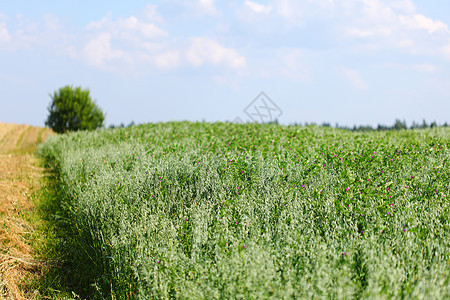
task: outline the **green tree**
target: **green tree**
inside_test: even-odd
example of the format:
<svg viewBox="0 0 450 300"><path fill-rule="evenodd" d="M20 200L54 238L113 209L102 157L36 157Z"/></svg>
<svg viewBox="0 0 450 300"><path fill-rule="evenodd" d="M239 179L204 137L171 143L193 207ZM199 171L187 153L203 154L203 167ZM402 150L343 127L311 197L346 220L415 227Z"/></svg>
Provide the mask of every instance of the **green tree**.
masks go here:
<svg viewBox="0 0 450 300"><path fill-rule="evenodd" d="M53 99L48 108L49 114L45 124L59 134L69 131L86 130L94 130L103 126L104 114L102 111L90 97L88 89L83 89L79 87L66 86L51 94L48 95Z"/></svg>
<svg viewBox="0 0 450 300"><path fill-rule="evenodd" d="M406 121L403 121L403 122L398 119L397 118L393 127L393 129L397 130L401 130L405 129L406 130L407 128Z"/></svg>

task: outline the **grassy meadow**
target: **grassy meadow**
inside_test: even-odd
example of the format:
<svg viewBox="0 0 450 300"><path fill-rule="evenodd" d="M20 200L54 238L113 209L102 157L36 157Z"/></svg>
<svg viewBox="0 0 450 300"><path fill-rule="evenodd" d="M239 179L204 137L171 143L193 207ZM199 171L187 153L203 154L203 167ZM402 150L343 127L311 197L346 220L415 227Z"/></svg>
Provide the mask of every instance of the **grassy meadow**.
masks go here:
<svg viewBox="0 0 450 300"><path fill-rule="evenodd" d="M39 152L54 173L58 191L56 218L67 230L67 256L72 262L70 276L81 285L80 296L91 298L136 299L178 298L187 299L244 298L334 298L429 298L442 299L450 297L450 128L360 133L330 128L249 124L174 122L52 136L40 147Z"/></svg>

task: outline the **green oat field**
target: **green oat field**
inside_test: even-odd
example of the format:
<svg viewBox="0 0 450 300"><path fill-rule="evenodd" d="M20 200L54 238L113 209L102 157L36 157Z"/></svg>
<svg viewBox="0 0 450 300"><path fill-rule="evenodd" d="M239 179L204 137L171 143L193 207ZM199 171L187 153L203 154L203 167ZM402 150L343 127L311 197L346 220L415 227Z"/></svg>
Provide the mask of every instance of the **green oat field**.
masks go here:
<svg viewBox="0 0 450 300"><path fill-rule="evenodd" d="M450 298L450 147L450 129L443 128L362 133L314 126L283 126L272 124L248 124L171 122L89 132L81 132L52 136L40 147L39 152L53 172L57 185L58 222L69 229L68 256L72 263L67 272L80 287L77 292L81 298L114 299L235 299L290 299L294 298L335 299Z"/></svg>

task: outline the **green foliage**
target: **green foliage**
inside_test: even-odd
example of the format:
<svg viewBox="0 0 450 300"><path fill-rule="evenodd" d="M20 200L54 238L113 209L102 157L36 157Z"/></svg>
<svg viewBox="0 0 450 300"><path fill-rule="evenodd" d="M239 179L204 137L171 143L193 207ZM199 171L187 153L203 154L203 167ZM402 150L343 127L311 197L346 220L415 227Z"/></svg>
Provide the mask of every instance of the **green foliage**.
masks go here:
<svg viewBox="0 0 450 300"><path fill-rule="evenodd" d="M87 89L82 90L81 87L66 86L56 91L51 95L52 101L48 107L49 115L45 123L49 127L58 133L63 133L68 131L87 130L94 130L103 126L104 115L100 108L92 100Z"/></svg>
<svg viewBox="0 0 450 300"><path fill-rule="evenodd" d="M250 124L240 125L177 122L91 132L74 133L49 138L40 151L59 178L61 220L73 230L71 237L72 261L79 268L67 274L84 274L90 288L82 296L87 298L144 299L176 298L187 299L244 298L328 298L339 299L362 298L425 298L444 299L450 297L450 202L450 130L445 128L421 130L360 133L330 128Z"/></svg>

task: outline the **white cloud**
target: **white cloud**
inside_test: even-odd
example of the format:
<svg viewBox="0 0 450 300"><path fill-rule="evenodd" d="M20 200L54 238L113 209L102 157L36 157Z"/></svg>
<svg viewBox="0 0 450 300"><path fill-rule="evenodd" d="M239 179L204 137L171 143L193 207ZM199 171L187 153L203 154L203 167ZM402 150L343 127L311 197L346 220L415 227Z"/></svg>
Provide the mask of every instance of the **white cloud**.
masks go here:
<svg viewBox="0 0 450 300"><path fill-rule="evenodd" d="M379 0L362 0L362 2L363 6L362 11L364 15L361 17L368 18L370 19L368 20L376 20L378 21L383 20L388 22L392 22L395 18L396 15L391 6Z"/></svg>
<svg viewBox="0 0 450 300"><path fill-rule="evenodd" d="M209 15L217 15L218 13L218 11L214 4L214 0L198 0L198 8L201 13Z"/></svg>
<svg viewBox="0 0 450 300"><path fill-rule="evenodd" d="M143 13L144 17L151 22L162 23L164 22L164 20L163 16L159 13L156 5L148 5L144 8Z"/></svg>
<svg viewBox="0 0 450 300"><path fill-rule="evenodd" d="M400 16L400 21L403 26L408 29L417 30L427 30L431 34L439 31L443 31L447 33L449 32L448 25L440 21L435 21L420 14L416 14L412 16Z"/></svg>
<svg viewBox="0 0 450 300"><path fill-rule="evenodd" d="M416 8L414 4L411 0L403 0L393 1L391 0L389 3L391 7L395 9L396 10L398 10L403 13L410 14L414 13L416 10Z"/></svg>
<svg viewBox="0 0 450 300"><path fill-rule="evenodd" d="M38 23L24 18L19 14L14 18L15 23L12 27L16 29L14 31L8 30L6 23L0 20L0 47L1 47L10 51L15 51L19 49L26 49L31 50L33 47L47 45L52 43L56 40L55 36L59 37L59 32L50 32L50 30L45 23L45 15ZM52 50L59 49L58 45L53 45ZM1 17L7 21L8 17Z"/></svg>
<svg viewBox="0 0 450 300"><path fill-rule="evenodd" d="M8 16L4 14L0 11L0 21L9 21L9 17Z"/></svg>
<svg viewBox="0 0 450 300"><path fill-rule="evenodd" d="M11 37L5 23L4 22L0 22L0 46L2 46L2 44L6 44L7 42L11 41Z"/></svg>
<svg viewBox="0 0 450 300"><path fill-rule="evenodd" d="M305 1L291 0L274 0L273 2L274 10L277 14L290 24L297 25L304 25L305 21L312 19L321 18L324 16L330 16L330 12L332 12L336 5L337 0L309 0Z"/></svg>
<svg viewBox="0 0 450 300"><path fill-rule="evenodd" d="M264 5L247 0L246 0L244 4L251 10L256 13L259 13L268 14L272 11L272 7L269 5Z"/></svg>
<svg viewBox="0 0 450 300"><path fill-rule="evenodd" d="M357 45L353 44L353 49L358 49L361 51L369 50L374 53L386 49L395 49L411 55L435 55L446 56L445 46L450 38L450 32L447 25L443 21L434 20L416 12L414 4L409 0L388 1L378 0L364 0L357 2L346 2L342 0L341 3L348 3L344 6L340 6L340 10L345 7L344 12L345 18L340 19L336 27L336 31L340 39L344 39L348 42L356 39Z"/></svg>
<svg viewBox="0 0 450 300"><path fill-rule="evenodd" d="M441 53L444 57L446 59L450 61L450 44L449 44L445 46L444 46L439 49L440 55Z"/></svg>
<svg viewBox="0 0 450 300"><path fill-rule="evenodd" d="M82 57L91 65L105 69L108 64L116 66L120 69L125 66L128 69L138 68L143 64L150 64L163 69L172 68L179 65L179 55L177 51L171 51L167 45L168 32L152 23L144 21L134 16L112 20L111 15L108 14L100 20L89 23L86 27L85 35L90 37L81 51L81 55L74 54L75 50L71 49L71 57ZM152 8L147 7L146 10L150 9L150 18ZM108 66L109 70L114 68Z"/></svg>
<svg viewBox="0 0 450 300"><path fill-rule="evenodd" d="M439 67L435 65L431 64L415 64L411 66L411 69L424 73L428 73L431 74L435 73L439 71Z"/></svg>
<svg viewBox="0 0 450 300"><path fill-rule="evenodd" d="M74 33L69 33L59 20L51 15L45 15L40 23L27 23L26 19L19 19L19 29L12 34L8 31L4 22L0 20L0 44L12 40L14 45L8 43L8 48L14 49L27 47L35 50L37 45L44 45L53 44L59 53L73 59L80 60L91 66L104 70L109 70L130 73L140 69L144 66L150 66L160 69L172 69L184 64L197 66L210 65L242 71L246 65L246 59L234 49L221 45L215 41L203 38L186 39L175 42L169 38L169 33L163 28L148 20L157 18L155 7L148 6L144 9L148 14L141 14L142 18L133 16L115 19L109 13L99 20L91 22L85 27ZM213 1L204 1L200 4L209 7L214 4ZM21 28L22 23L29 26Z"/></svg>
<svg viewBox="0 0 450 300"><path fill-rule="evenodd" d="M163 30L152 23L145 22L140 20L136 17L132 16L126 19L120 18L116 21L112 21L109 14L108 14L99 21L89 23L86 28L89 30L98 30L108 32L114 37L119 38L128 39L145 38L150 39L154 39L164 37L168 35L167 31Z"/></svg>
<svg viewBox="0 0 450 300"><path fill-rule="evenodd" d="M55 31L59 31L63 30L63 28L60 23L59 19L55 16L50 14L46 14L43 18L45 26L48 30L55 32Z"/></svg>
<svg viewBox="0 0 450 300"><path fill-rule="evenodd" d="M347 35L358 38L380 37L386 37L391 35L393 31L394 30L390 27L386 26L378 26L380 27L368 28L358 28L354 27L346 28L345 30Z"/></svg>
<svg viewBox="0 0 450 300"><path fill-rule="evenodd" d="M158 41L155 42L151 41L141 41L143 42L139 45L141 49L145 52L150 53L160 53L165 51L166 49L166 45L164 42Z"/></svg>
<svg viewBox="0 0 450 300"><path fill-rule="evenodd" d="M353 69L349 69L345 68L343 69L342 70L342 74L346 80L356 88L361 90L366 89L369 87L367 83L362 77L359 71Z"/></svg>
<svg viewBox="0 0 450 300"><path fill-rule="evenodd" d="M225 47L214 41L209 39L203 38L194 38L191 45L186 53L186 57L189 63L193 65L198 67L204 65L204 64L221 65L233 68L234 69L243 69L246 65L246 61L245 57L241 55L234 49Z"/></svg>
<svg viewBox="0 0 450 300"><path fill-rule="evenodd" d="M450 58L450 32L446 23L420 14L411 0L272 0L242 0L237 4L225 6L235 11L235 16L247 22L232 23L227 14L203 22L204 18L194 19L200 23L191 28L184 7L191 14L194 9L200 14L219 15L218 0L195 0L188 3L181 0L169 0L182 8L173 10L175 15L167 15L171 18L179 17L184 18L175 28L187 20L185 29L196 37L207 32L245 42L248 47L253 47L249 53L256 54L252 60L260 53L258 47L265 47L264 53L282 53L252 66L251 74L258 73L256 69L261 68L271 74L275 74L302 81L310 81L311 77L309 70L313 70L313 64L307 59L312 52L288 51L280 46L298 47L302 45L309 45L316 50L344 54L359 53L369 50L373 54L378 51L395 48L399 53L420 54ZM103 68L109 64L122 67L128 65L138 70L142 65L165 69L175 68L181 65L203 66L209 65L238 70L246 69L248 63L246 57L231 47L218 43L219 39L196 38L190 39L183 36L172 37L166 29L164 18L159 14L157 5L148 5L134 16L124 16L116 18L109 14L81 28L67 27L65 21L51 15L44 15L39 21L34 22L24 17L12 17L16 22L12 26L6 16L0 14L0 48L5 49L21 49L40 50L52 44L52 52L60 52L69 57L85 61L91 65ZM344 76L360 88L369 87L356 70L345 70ZM405 64L402 69L432 73L437 71L430 65L417 65ZM300 39L306 35L305 29L314 37L311 41ZM330 28L334 28L336 32L330 33ZM200 28L202 24L211 28ZM223 30L218 34L220 25ZM338 33L337 37L331 35Z"/></svg>
<svg viewBox="0 0 450 300"><path fill-rule="evenodd" d="M99 67L105 67L105 64L112 60L116 59L120 59L125 57L125 53L120 50L116 50L112 49L111 44L111 35L108 33L103 33L98 36L90 40L86 45L83 50L84 56L89 64Z"/></svg>
<svg viewBox="0 0 450 300"><path fill-rule="evenodd" d="M292 0L276 0L274 4L275 5L275 9L278 15L290 22L297 24L302 23L305 21L303 19L304 15L300 5L300 1Z"/></svg>
<svg viewBox="0 0 450 300"><path fill-rule="evenodd" d="M155 59L154 57L155 63L159 68L166 69L174 68L180 65L180 53L177 51L168 51L166 52L158 55L156 55Z"/></svg>
<svg viewBox="0 0 450 300"><path fill-rule="evenodd" d="M163 37L167 36L167 32L159 28L153 24L143 22L132 16L126 19L120 19L118 22L118 30L130 31L134 31L138 32L147 38L154 38Z"/></svg>

